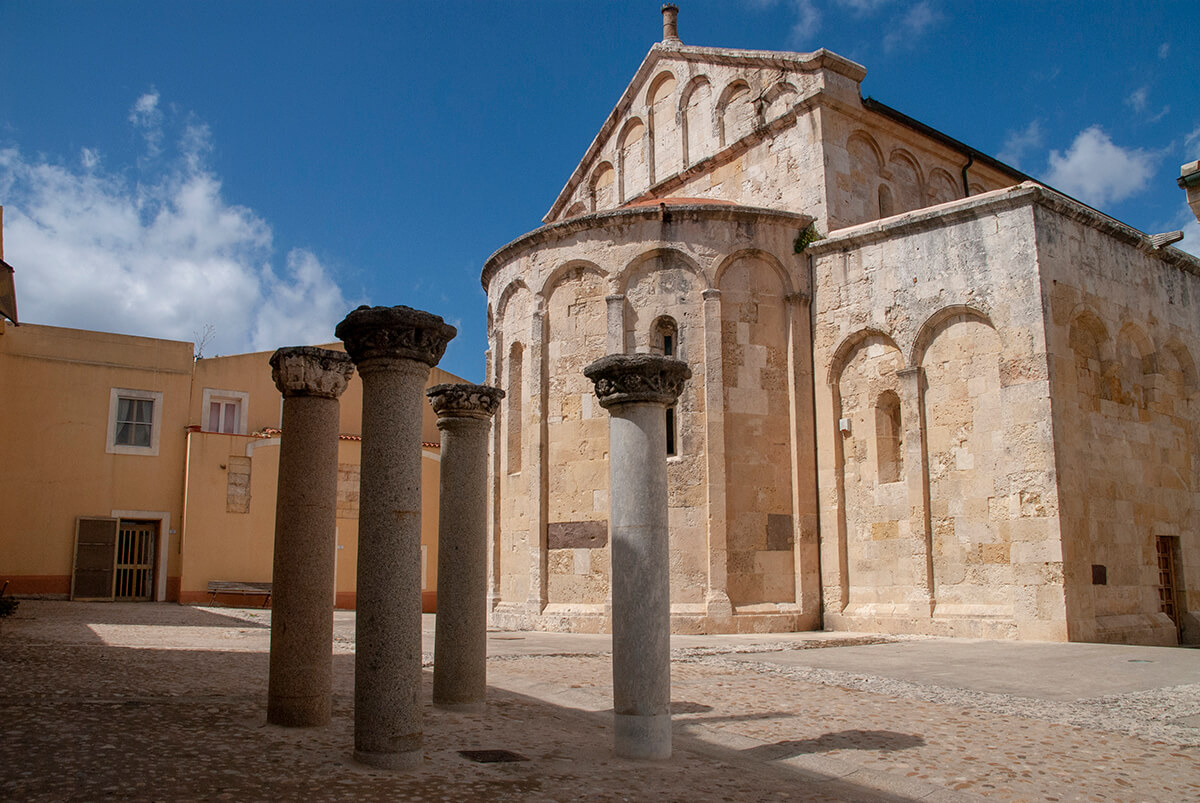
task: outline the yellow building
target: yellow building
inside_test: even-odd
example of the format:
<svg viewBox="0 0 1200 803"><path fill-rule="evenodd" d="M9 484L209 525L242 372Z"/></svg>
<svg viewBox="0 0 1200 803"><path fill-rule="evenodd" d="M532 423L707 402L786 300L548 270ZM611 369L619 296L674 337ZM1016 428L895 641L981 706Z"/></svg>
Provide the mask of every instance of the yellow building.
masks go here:
<svg viewBox="0 0 1200 803"><path fill-rule="evenodd" d="M266 582L271 580L281 397L272 380L266 352L194 360L192 343L54 327L4 322L0 335L0 382L7 396L0 422L0 464L6 468L0 494L0 582L9 581L9 593L95 599L208 602L210 581ZM337 533L336 605L354 607L362 386L356 374L341 399ZM435 606L440 438L433 412L427 405L423 414L422 593L427 611ZM434 367L428 384L461 380Z"/></svg>

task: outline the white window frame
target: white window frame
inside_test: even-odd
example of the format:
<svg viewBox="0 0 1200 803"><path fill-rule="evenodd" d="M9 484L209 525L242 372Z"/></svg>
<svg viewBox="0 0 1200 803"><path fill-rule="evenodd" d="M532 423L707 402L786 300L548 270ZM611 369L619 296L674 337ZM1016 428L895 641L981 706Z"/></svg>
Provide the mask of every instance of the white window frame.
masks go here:
<svg viewBox="0 0 1200 803"><path fill-rule="evenodd" d="M239 406L237 432L225 434L234 434L243 435L247 434L247 423L249 404L249 392L209 388L204 388L202 394L201 417L201 429L205 432L217 432L208 428L210 407L212 402L236 402Z"/></svg>
<svg viewBox="0 0 1200 803"><path fill-rule="evenodd" d="M163 392L114 387L110 389L110 397L106 441L106 452L112 454L152 456L158 456L162 424ZM149 447L122 445L116 443L118 409L120 398L144 400L152 400L151 429L151 442Z"/></svg>

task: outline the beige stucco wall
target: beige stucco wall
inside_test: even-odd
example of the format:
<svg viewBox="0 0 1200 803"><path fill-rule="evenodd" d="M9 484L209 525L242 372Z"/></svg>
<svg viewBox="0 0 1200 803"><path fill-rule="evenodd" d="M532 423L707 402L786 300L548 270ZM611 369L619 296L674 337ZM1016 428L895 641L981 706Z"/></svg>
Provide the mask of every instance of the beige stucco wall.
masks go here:
<svg viewBox="0 0 1200 803"><path fill-rule="evenodd" d="M0 565L13 593L66 595L70 592L76 516L122 517L160 520L157 554L167 556L165 576L158 572L156 595L162 598L175 594L180 570L177 535L183 503L184 434L192 363L191 344L179 342L28 324L16 327L6 322L0 341L0 377L7 397L0 423L0 463L7 467L4 482L0 484L0 509L4 510L3 535L0 539ZM108 451L111 398L113 388L161 392L157 454L115 454Z"/></svg>
<svg viewBox="0 0 1200 803"><path fill-rule="evenodd" d="M0 377L12 396L0 425L0 457L15 470L0 489L6 523L0 541L0 567L12 593L62 595L70 593L77 515L160 521L157 550L166 557L164 573L156 569L156 598L207 603L210 580L267 581L271 579L281 399L272 379L268 351L192 361L192 344L54 327L8 324L0 341ZM337 601L341 607L353 607L357 553L358 474L362 387L356 374L340 401ZM113 387L163 394L156 420L158 454L112 454L106 450ZM427 609L435 606L440 438L432 408L424 404L422 426L422 543L425 549L424 598ZM210 432L204 403L211 396L240 403L239 433ZM461 380L434 367L428 385Z"/></svg>

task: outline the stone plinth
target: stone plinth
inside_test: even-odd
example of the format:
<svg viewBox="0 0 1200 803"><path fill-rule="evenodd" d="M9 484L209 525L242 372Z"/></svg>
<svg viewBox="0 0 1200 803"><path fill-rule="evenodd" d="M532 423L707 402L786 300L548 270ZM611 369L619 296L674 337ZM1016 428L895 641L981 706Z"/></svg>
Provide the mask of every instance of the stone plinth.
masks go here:
<svg viewBox="0 0 1200 803"><path fill-rule="evenodd" d="M483 707L486 685L487 501L487 440L492 417L505 393L498 388L471 384L439 384L425 391L438 418L441 441L437 600L433 703L440 707L458 710L477 710Z"/></svg>
<svg viewBox="0 0 1200 803"><path fill-rule="evenodd" d="M617 756L640 759L665 759L671 755L670 666L669 534L667 493L665 408L675 402L691 373L686 363L657 354L609 355L585 367L584 374L594 382L599 403L610 412L610 490L613 668L615 749Z"/></svg>
<svg viewBox="0 0 1200 803"><path fill-rule="evenodd" d="M362 442L360 492L355 679L355 759L370 765L390 769L410 769L421 765L423 734L419 695L421 683L421 459L422 392L431 367L437 364L457 330L433 314L399 306L395 307L361 307L348 315L335 330L358 368L363 384Z"/></svg>
<svg viewBox="0 0 1200 803"><path fill-rule="evenodd" d="M332 615L335 572L339 399L355 369L346 353L311 347L292 347L277 350L270 359L273 379L283 396L282 425L278 476L272 594L273 600L268 693L268 722L286 726L318 726L330 721L332 674Z"/></svg>

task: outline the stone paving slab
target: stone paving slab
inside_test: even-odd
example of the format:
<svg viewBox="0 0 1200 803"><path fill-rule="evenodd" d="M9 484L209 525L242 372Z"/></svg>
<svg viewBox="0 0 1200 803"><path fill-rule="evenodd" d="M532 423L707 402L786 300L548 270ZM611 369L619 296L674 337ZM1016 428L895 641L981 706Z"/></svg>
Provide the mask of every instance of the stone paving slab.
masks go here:
<svg viewBox="0 0 1200 803"><path fill-rule="evenodd" d="M1057 701L1067 701L1146 690L1200 681L1200 649L1100 644L997 641L940 638L861 646L848 646L833 650L782 651L755 655L751 660L875 675L926 684Z"/></svg>
<svg viewBox="0 0 1200 803"><path fill-rule="evenodd" d="M1028 698L1023 709L990 709L966 695L938 701L939 687L879 678L855 684L861 674L780 663L783 654L825 657L874 647L803 648L804 639L697 637L672 652L676 754L667 762L637 763L612 756L611 669L602 636L576 641L568 634L490 634L489 697L484 714L443 712L430 706L429 672L425 673L426 768L407 774L363 768L352 761L353 613L336 613L334 721L327 728L283 729L264 724L269 611L25 601L15 617L0 622L0 800L281 800L696 800L1125 800L1200 801L1200 750L1181 735L1198 731L1181 725L1158 740L1117 731L1131 722L1164 717L1185 720L1200 714L1200 695L1184 684L1111 696L1117 705L1151 694L1147 707L1130 707L1122 719L1071 725L1055 709L1076 704ZM458 754L463 749L507 749L530 760L479 765ZM1159 696L1173 689L1176 696L1165 712Z"/></svg>

